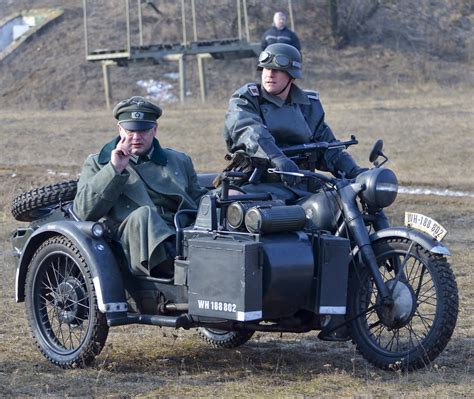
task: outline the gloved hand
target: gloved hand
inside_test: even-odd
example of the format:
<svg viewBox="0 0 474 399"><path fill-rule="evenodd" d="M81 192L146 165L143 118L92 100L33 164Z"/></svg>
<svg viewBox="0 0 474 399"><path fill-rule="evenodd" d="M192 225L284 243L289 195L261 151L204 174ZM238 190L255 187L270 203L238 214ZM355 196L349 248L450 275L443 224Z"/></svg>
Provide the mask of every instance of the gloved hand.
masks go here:
<svg viewBox="0 0 474 399"><path fill-rule="evenodd" d="M271 162L273 166L277 169L281 171L288 172L299 172L298 166L289 158L282 154L275 157L271 158ZM289 186L293 186L300 182L300 178L299 177L287 175L280 175L282 181Z"/></svg>

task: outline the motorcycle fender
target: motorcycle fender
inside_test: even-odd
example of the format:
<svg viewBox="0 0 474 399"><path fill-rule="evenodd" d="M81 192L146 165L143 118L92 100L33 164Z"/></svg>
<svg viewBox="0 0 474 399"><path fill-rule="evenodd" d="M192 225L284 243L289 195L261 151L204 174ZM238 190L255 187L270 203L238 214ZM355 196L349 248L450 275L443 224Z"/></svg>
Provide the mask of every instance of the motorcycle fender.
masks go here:
<svg viewBox="0 0 474 399"><path fill-rule="evenodd" d="M380 230L370 235L370 239L372 243L384 238L394 237L405 238L415 242L420 245L425 249L433 253L446 256L450 256L451 254L447 247L440 242L434 239L425 233L415 229L406 227L391 227L384 229Z"/></svg>
<svg viewBox="0 0 474 399"><path fill-rule="evenodd" d="M61 235L71 240L84 258L91 270L99 308L102 313L115 312L126 312L128 307L121 273L116 259L107 242L102 238L96 238L87 233L94 222L59 221L41 226L31 235L26 243L17 267L16 278L16 302L23 302L25 297L25 283L28 266L34 254L41 244L50 237L56 235Z"/></svg>

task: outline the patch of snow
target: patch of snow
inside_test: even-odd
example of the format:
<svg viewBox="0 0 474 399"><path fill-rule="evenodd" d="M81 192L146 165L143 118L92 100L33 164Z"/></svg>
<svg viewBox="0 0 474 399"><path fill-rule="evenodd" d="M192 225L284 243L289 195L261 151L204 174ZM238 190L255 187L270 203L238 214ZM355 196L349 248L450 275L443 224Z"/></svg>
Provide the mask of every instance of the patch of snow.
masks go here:
<svg viewBox="0 0 474 399"><path fill-rule="evenodd" d="M456 191L445 189L440 189L425 187L407 187L399 186L398 192L403 194L420 195L431 195L449 197L469 197L474 198L474 193L470 192Z"/></svg>
<svg viewBox="0 0 474 399"><path fill-rule="evenodd" d="M148 79L146 80L141 80L137 81L137 85L146 89L148 95L147 97L160 103L169 103L178 101L177 97L172 93L173 85L169 83L161 81L157 81L153 79Z"/></svg>
<svg viewBox="0 0 474 399"><path fill-rule="evenodd" d="M165 77L172 80L178 80L179 78L179 73L175 72L172 72L164 74Z"/></svg>

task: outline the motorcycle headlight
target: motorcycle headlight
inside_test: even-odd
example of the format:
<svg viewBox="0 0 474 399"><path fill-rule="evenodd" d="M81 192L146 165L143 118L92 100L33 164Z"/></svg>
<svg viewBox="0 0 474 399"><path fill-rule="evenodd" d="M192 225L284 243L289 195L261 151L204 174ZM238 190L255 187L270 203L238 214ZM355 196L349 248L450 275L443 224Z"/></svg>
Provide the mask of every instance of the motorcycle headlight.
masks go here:
<svg viewBox="0 0 474 399"><path fill-rule="evenodd" d="M287 232L301 230L303 229L306 223L306 216L304 208L298 205L293 205L289 206L259 207L254 207L248 210L245 216L245 225L249 233L258 233L263 234L268 233Z"/></svg>
<svg viewBox="0 0 474 399"><path fill-rule="evenodd" d="M367 171L357 176L356 181L359 183L365 184L366 189L360 193L360 197L364 203L371 207L380 208L384 208L392 204L396 199L398 191L398 182L395 173L389 169L381 168L376 168Z"/></svg>
<svg viewBox="0 0 474 399"><path fill-rule="evenodd" d="M284 202L280 200L274 200L272 201L237 201L232 203L228 206L227 213L227 223L230 228L234 230L244 229L244 219L247 212L250 209L257 206L264 207L283 206Z"/></svg>
<svg viewBox="0 0 474 399"><path fill-rule="evenodd" d="M91 233L94 238L101 238L104 234L105 231L103 223L97 222L91 226Z"/></svg>

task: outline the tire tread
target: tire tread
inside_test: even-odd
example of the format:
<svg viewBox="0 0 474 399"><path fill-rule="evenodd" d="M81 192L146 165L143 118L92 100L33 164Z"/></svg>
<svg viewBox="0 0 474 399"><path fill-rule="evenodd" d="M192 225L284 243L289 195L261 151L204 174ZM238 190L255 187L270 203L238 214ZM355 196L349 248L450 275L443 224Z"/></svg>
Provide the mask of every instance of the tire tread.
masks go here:
<svg viewBox="0 0 474 399"><path fill-rule="evenodd" d="M20 194L11 201L11 213L16 220L26 222L30 222L35 219L33 212L42 208L54 205L60 202L65 202L73 200L77 192L77 180L70 180L37 188Z"/></svg>

